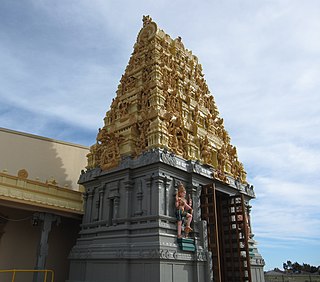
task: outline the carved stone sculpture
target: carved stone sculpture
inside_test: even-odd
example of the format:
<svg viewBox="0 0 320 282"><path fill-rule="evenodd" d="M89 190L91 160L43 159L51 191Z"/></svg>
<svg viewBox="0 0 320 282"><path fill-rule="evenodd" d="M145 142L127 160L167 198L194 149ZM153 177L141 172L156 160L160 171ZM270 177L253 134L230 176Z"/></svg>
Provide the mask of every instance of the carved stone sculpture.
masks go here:
<svg viewBox="0 0 320 282"><path fill-rule="evenodd" d="M205 80L201 64L198 62L198 58L185 48L180 37L173 39L158 28L149 16L143 16L143 27L139 33L128 65L121 79L110 109L106 114L104 127L97 133L97 143L92 146L88 155L88 168L99 167L105 171L117 165L123 156L135 157L144 152L154 148L166 148L173 153L186 159L195 159L220 171L220 175L227 174L240 178L242 182L246 181L243 167L238 160L235 147L230 144L230 138L219 115L216 105Z"/></svg>

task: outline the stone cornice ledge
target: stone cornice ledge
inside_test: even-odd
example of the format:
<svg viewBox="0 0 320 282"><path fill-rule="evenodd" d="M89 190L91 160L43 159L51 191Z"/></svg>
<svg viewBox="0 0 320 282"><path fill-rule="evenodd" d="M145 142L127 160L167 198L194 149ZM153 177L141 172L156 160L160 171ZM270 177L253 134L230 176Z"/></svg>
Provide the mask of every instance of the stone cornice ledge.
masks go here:
<svg viewBox="0 0 320 282"><path fill-rule="evenodd" d="M199 161L191 160L186 160L164 149L157 148L145 152L136 158L128 157L123 158L118 166L114 168L104 171L99 168L91 169L85 172L83 171L81 175L78 183L81 184L95 179L101 175L103 175L119 171L125 169L134 169L140 167L150 165L159 162L169 165L186 172L198 174L213 180L214 179L214 174L216 171L213 167L206 165L201 164ZM253 186L248 183L242 183L231 176L226 174L227 183L223 183L237 190L241 193L245 194L252 198L256 198L255 197ZM215 179L220 182L222 180Z"/></svg>
<svg viewBox="0 0 320 282"><path fill-rule="evenodd" d="M12 205L17 204L21 204L36 207L44 208L53 213L60 213L62 212L68 216L68 212L72 218L75 215L83 215L83 206L82 193L80 192L50 184L51 183L45 183L18 177L20 176L14 176L7 173L0 172L0 199L8 202Z"/></svg>

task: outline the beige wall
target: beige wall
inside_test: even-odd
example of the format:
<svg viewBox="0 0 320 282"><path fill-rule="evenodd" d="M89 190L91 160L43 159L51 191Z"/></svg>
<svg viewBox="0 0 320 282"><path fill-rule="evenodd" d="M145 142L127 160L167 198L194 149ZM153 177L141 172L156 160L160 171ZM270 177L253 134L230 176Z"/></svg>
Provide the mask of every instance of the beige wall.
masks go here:
<svg viewBox="0 0 320 282"><path fill-rule="evenodd" d="M9 175L17 176L19 170L24 169L28 171L28 179L33 180L37 180L44 183L52 178L56 180L58 185L63 187L67 185L70 189L79 190L78 180L82 169L84 169L87 164L86 156L90 148L82 146L6 129L0 128L0 171L6 170ZM36 206L27 206L25 202L25 209L9 197L6 199L2 197L0 204L0 269L34 269L36 263L37 251L41 233L41 224L33 227L31 219L33 213L41 210ZM75 243L81 221L80 215L70 213L70 217L77 217L77 219L64 217L60 217L62 222L57 227L54 223L48 239L49 249L45 268L54 270L55 274L55 281L65 281L68 275L69 263L67 258L71 248ZM25 282L32 281L32 274L21 273L16 276L16 282ZM11 281L11 275L0 274L0 281ZM55 212L55 210L48 207L48 212ZM10 219L5 222L5 218Z"/></svg>
<svg viewBox="0 0 320 282"><path fill-rule="evenodd" d="M32 212L25 211L3 207L0 206L0 215L10 219L13 221L7 221L3 229L4 232L0 240L0 269L4 270L11 269L33 269L36 263L36 256L37 248L40 236L39 228L33 228L31 222ZM0 281L12 281L10 280L5 280L6 275L2 274L0 276ZM30 275L24 275L25 280L29 282Z"/></svg>
<svg viewBox="0 0 320 282"><path fill-rule="evenodd" d="M34 179L39 178L39 181L44 182L52 177L58 182L59 186L67 186L74 190L78 190L78 186L77 182L81 171L87 164L86 156L89 152L89 148L84 146L64 142L33 135L0 128L0 171L7 170L10 175L17 175L18 171L25 168L29 174L28 179Z"/></svg>
<svg viewBox="0 0 320 282"><path fill-rule="evenodd" d="M36 264L37 250L41 234L41 223L37 226L32 226L32 216L33 212L24 210L0 206L0 216L5 217L10 219L5 225L3 229L4 233L0 239L0 269L34 269ZM55 281L64 281L68 278L69 264L67 257L71 249L74 245L79 231L80 220L61 217L60 225L52 224L52 228L49 234L48 243L48 254L46 262L46 269L50 269L54 271ZM32 274L28 273L18 273L14 282L32 282ZM0 274L0 281L11 281L11 275ZM49 278L47 281L51 281Z"/></svg>

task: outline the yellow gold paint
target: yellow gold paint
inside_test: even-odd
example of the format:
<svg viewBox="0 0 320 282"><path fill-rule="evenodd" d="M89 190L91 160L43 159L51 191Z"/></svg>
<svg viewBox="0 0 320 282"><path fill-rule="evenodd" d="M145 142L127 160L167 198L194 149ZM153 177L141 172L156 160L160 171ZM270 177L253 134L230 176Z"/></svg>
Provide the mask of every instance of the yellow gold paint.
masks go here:
<svg viewBox="0 0 320 282"><path fill-rule="evenodd" d="M159 29L149 16L144 16L143 21L143 26L138 35L134 48L125 72L122 76L114 99L104 119L104 127L98 131L96 144L92 145L88 157L88 169L99 167L104 170L117 166L123 156L135 157L153 148L164 148L185 159L197 160L204 164L214 167L215 171L214 177L227 182L226 173L240 179L245 183L246 175L243 166L238 160L236 148L230 144L230 138L223 124L223 119L219 117L219 113L202 72L202 67L197 57L185 48L180 37L173 39L163 31Z"/></svg>

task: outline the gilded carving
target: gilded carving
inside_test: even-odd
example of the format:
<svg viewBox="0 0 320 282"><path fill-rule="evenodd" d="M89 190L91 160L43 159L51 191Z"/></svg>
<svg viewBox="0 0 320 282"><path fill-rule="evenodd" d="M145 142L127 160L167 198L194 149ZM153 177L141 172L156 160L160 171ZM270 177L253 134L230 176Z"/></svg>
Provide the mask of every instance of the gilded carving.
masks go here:
<svg viewBox="0 0 320 282"><path fill-rule="evenodd" d="M188 145L188 136L186 130L184 129L184 125L180 117L172 116L170 120L169 121L168 128L168 132L170 137L169 141L169 145L172 151L176 154L186 157L188 156L188 149L187 151Z"/></svg>
<svg viewBox="0 0 320 282"><path fill-rule="evenodd" d="M124 102L120 102L118 106L118 110L119 118L120 118L127 115L128 113L128 109L129 103L125 101Z"/></svg>
<svg viewBox="0 0 320 282"><path fill-rule="evenodd" d="M120 148L119 150L120 145L124 138L120 135L115 133L106 133L104 136L104 140L105 141L101 142L100 148L101 152L100 163L100 167L104 170L114 166L117 165L120 159Z"/></svg>
<svg viewBox="0 0 320 282"><path fill-rule="evenodd" d="M58 183L54 177L50 177L47 181L46 179L46 184L55 185L53 186L58 186Z"/></svg>
<svg viewBox="0 0 320 282"><path fill-rule="evenodd" d="M226 169L227 158L228 158L227 152L224 144L218 151L217 153L218 165L218 170L221 170L219 171L224 172Z"/></svg>
<svg viewBox="0 0 320 282"><path fill-rule="evenodd" d="M18 171L18 177L22 179L27 179L28 177L28 173L26 169L22 169Z"/></svg>
<svg viewBox="0 0 320 282"><path fill-rule="evenodd" d="M230 144L230 138L223 124L223 120L220 116L213 97L210 93L198 58L185 48L180 37L173 40L161 30L157 26L149 16L143 16L143 28L139 33L129 62L121 79L110 109L106 114L105 125L97 134L97 143L92 146L88 155L88 168L100 167L102 169L109 169L119 164L122 155L135 157L152 148L167 148L169 152L173 153L186 159L196 159L202 163L213 167L215 172L214 176L222 181L228 181L226 175L228 174L245 181L245 172L243 166L238 160L236 148Z"/></svg>
<svg viewBox="0 0 320 282"><path fill-rule="evenodd" d="M148 141L147 137L148 129L151 121L147 120L142 121L144 122L138 123L138 137L136 142L135 155L139 155L146 149L148 145Z"/></svg>
<svg viewBox="0 0 320 282"><path fill-rule="evenodd" d="M148 15L147 16L143 16L143 27L145 27L152 22L152 18Z"/></svg>
<svg viewBox="0 0 320 282"><path fill-rule="evenodd" d="M209 141L207 136L206 134L205 138L200 140L200 156L205 164L211 164L213 163L212 158L212 146L210 146Z"/></svg>
<svg viewBox="0 0 320 282"><path fill-rule="evenodd" d="M217 170L213 173L213 177L223 182L228 183L229 183L229 181L226 176L225 172L220 170L219 168L218 170Z"/></svg>
<svg viewBox="0 0 320 282"><path fill-rule="evenodd" d="M177 112L177 110L180 114L182 111L182 100L179 96L177 92L178 91L173 91L172 93L167 95L167 98L165 104L166 111L171 113L172 112Z"/></svg>

